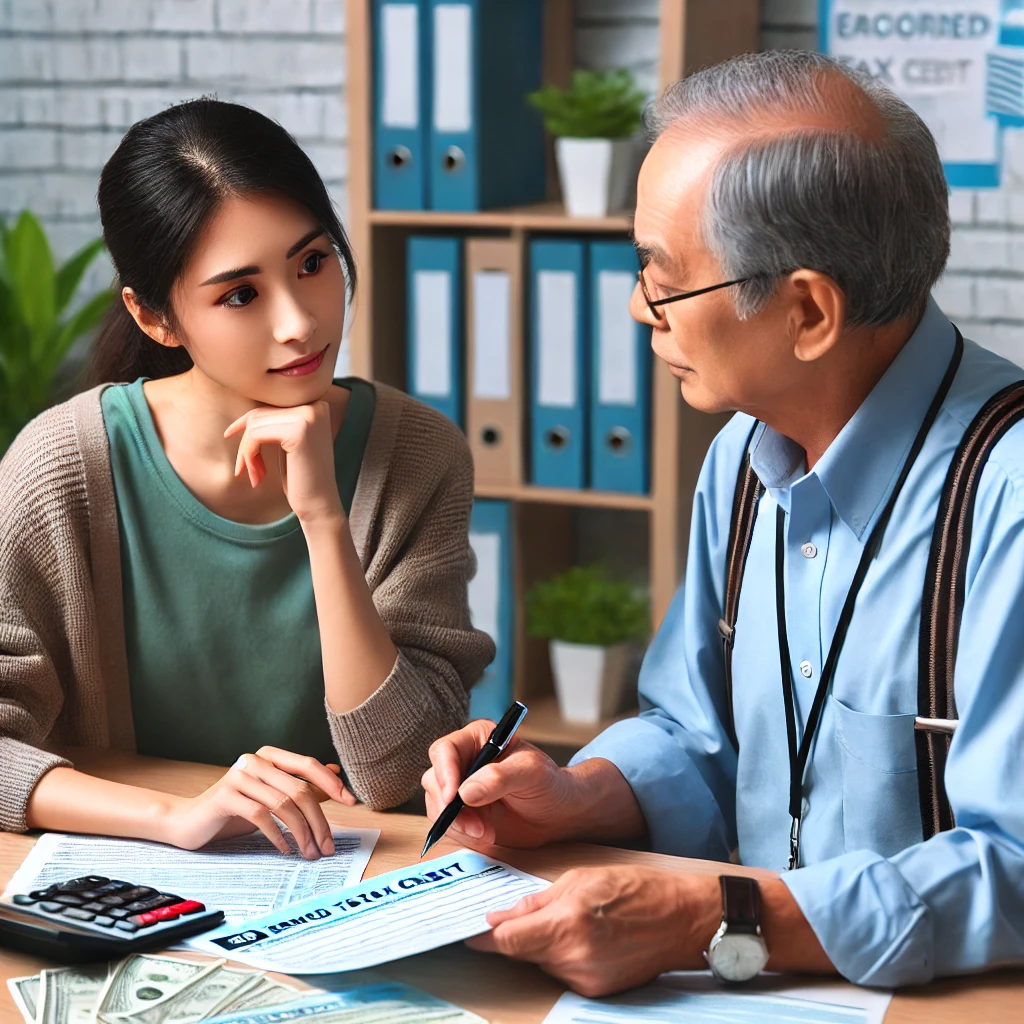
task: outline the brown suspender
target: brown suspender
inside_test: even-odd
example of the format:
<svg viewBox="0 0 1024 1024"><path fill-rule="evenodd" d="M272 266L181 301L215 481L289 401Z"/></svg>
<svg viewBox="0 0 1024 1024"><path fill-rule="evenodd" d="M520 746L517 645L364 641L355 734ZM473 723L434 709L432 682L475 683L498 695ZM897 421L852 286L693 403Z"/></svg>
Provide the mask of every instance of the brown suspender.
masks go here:
<svg viewBox="0 0 1024 1024"><path fill-rule="evenodd" d="M952 734L957 718L953 677L964 596L966 562L968 558L977 485L992 449L1011 427L1024 418L1024 380L1002 389L984 405L966 431L949 468L936 519L923 594L919 654L918 715L915 723L921 817L924 839L956 826L942 779ZM737 478L727 552L724 613L717 626L723 640L727 705L726 730L737 749L733 711L732 653L743 573L764 488L750 465L749 448L757 423L749 434Z"/></svg>

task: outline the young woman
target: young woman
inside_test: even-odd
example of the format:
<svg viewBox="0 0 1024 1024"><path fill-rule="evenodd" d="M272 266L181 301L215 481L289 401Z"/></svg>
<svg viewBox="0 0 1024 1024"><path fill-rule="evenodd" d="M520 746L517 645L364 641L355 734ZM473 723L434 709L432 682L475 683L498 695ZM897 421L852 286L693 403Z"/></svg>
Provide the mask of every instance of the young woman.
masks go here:
<svg viewBox="0 0 1024 1024"><path fill-rule="evenodd" d="M104 236L121 288L93 351L93 389L46 412L22 431L0 466L0 828L68 830L147 838L194 849L216 838L260 829L282 850L289 848L270 812L288 826L306 858L334 851L320 799L394 807L415 791L432 740L464 724L468 690L494 654L490 639L470 626L466 589L474 565L467 538L474 479L467 445L453 424L398 391L357 379L331 381L355 272L348 242L317 171L284 128L246 107L204 99L171 108L132 127L102 171L98 195ZM216 785L192 800L86 776L54 751L71 746L105 747L233 766Z"/></svg>

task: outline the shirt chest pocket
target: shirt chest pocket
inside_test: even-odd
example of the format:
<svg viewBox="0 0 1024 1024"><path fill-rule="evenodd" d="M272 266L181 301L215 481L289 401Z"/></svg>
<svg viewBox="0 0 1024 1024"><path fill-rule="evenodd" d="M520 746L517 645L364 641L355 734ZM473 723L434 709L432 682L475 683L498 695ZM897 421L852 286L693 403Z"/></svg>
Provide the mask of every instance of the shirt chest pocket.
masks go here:
<svg viewBox="0 0 1024 1024"><path fill-rule="evenodd" d="M835 730L841 759L844 836L845 851L869 849L888 857L922 840L914 732L914 714L880 715L855 711L833 696L830 701L835 721Z"/></svg>

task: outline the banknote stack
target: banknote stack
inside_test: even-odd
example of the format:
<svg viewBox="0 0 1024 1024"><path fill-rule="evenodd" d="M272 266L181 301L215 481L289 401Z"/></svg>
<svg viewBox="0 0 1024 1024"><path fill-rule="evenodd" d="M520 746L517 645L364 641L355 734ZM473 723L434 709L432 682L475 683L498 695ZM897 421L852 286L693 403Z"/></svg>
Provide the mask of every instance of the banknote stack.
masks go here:
<svg viewBox="0 0 1024 1024"><path fill-rule="evenodd" d="M116 963L81 966L42 971L39 975L12 979L9 988L25 1019L32 1024L187 1024L217 1016L259 1009L299 998L304 992L267 977L264 972L223 966L225 961L206 962L154 955L133 955Z"/></svg>

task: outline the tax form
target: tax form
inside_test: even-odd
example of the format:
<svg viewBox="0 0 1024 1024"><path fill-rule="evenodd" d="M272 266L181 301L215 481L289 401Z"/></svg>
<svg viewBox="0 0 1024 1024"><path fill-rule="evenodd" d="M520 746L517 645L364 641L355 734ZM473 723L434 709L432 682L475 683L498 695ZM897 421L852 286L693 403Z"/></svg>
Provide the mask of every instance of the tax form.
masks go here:
<svg viewBox="0 0 1024 1024"><path fill-rule="evenodd" d="M186 940L189 947L261 968L296 975L348 971L372 966L419 953L488 931L486 914L513 906L522 896L545 889L551 883L468 849L460 851L394 871L235 925L226 925Z"/></svg>
<svg viewBox="0 0 1024 1024"><path fill-rule="evenodd" d="M260 833L212 843L195 852L147 841L48 833L42 835L9 882L4 893L25 892L92 873L122 879L200 900L213 909L223 910L226 920L238 921L354 883L361 878L380 833L375 829L332 829L336 854L308 862L301 857L289 832L284 832L291 848L289 856L281 853Z"/></svg>

